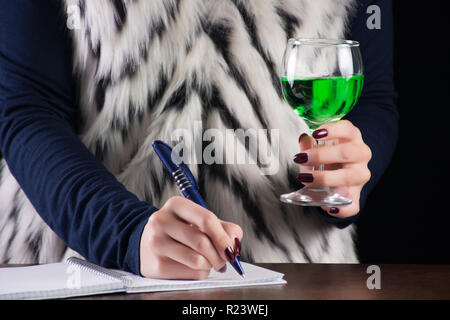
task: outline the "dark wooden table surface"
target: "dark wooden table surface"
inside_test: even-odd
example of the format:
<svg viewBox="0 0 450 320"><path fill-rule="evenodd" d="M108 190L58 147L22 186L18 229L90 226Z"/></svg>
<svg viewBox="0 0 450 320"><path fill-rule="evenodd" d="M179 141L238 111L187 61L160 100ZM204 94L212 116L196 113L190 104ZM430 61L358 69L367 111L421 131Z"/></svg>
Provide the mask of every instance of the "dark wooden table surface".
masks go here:
<svg viewBox="0 0 450 320"><path fill-rule="evenodd" d="M367 280L370 275L366 273L368 265L356 264L257 264L263 267L284 273L287 284L281 285L199 290L171 292L164 292L133 294L113 294L84 297L77 299L127 299L150 300L167 300L171 299L194 300L282 300L312 299L316 300L329 299L396 299L450 299L450 265L415 265L383 264L379 265L381 273L381 289L368 289Z"/></svg>

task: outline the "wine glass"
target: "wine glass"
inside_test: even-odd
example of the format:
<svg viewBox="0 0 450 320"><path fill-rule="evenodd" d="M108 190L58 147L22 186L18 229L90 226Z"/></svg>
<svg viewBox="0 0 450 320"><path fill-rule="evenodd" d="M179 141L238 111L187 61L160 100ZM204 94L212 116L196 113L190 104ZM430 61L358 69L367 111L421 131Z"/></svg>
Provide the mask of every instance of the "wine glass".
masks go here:
<svg viewBox="0 0 450 320"><path fill-rule="evenodd" d="M284 99L307 124L311 133L321 125L338 121L352 109L360 97L364 81L362 57L359 48L359 42L348 40L312 39L289 39L284 56L282 68L281 83ZM319 188L305 187L297 191L279 196L281 201L298 205L309 206L341 206L351 204L351 200L335 192L329 187ZM316 148L324 145L326 141L317 141ZM312 170L324 170L322 165Z"/></svg>

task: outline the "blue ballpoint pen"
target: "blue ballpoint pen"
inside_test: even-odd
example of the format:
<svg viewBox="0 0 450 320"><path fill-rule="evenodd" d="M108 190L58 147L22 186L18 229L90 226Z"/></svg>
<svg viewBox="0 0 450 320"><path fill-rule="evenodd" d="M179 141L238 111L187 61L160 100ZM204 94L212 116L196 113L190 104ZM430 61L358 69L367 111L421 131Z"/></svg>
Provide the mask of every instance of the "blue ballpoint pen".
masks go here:
<svg viewBox="0 0 450 320"><path fill-rule="evenodd" d="M199 187L189 168L176 154L172 154L172 148L161 140L157 140L152 143L153 148L160 159L175 181L183 196L207 209L208 209L206 205L198 191ZM234 269L244 278L244 272L242 266L238 257L235 257L234 261L230 262Z"/></svg>

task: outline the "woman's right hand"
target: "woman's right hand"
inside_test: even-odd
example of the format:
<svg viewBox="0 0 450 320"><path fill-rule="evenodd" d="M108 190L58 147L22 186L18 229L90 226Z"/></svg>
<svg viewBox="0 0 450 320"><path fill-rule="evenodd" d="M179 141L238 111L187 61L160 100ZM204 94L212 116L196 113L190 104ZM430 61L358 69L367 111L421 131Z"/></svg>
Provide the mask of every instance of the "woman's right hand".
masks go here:
<svg viewBox="0 0 450 320"><path fill-rule="evenodd" d="M140 243L140 271L143 276L153 278L176 279L203 279L208 277L211 267L218 271L226 265L226 261L233 259L231 255L235 253L233 249L237 239L241 241L243 234L242 230L238 225L218 219L215 214L191 201L182 197L171 197L162 208L151 215L144 229Z"/></svg>

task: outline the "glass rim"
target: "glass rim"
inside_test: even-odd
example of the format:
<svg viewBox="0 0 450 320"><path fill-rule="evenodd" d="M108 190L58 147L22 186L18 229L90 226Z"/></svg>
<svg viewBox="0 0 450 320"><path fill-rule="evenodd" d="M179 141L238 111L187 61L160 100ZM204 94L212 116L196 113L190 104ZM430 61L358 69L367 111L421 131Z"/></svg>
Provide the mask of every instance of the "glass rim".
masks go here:
<svg viewBox="0 0 450 320"><path fill-rule="evenodd" d="M301 45L324 46L339 46L354 47L358 47L361 45L358 41L342 39L333 39L313 38L291 38L287 41L289 45Z"/></svg>

